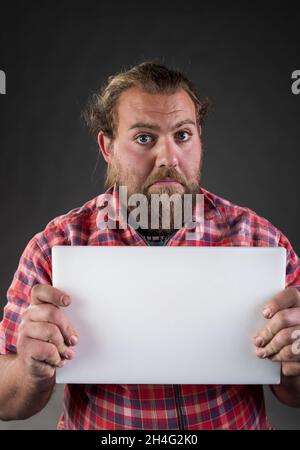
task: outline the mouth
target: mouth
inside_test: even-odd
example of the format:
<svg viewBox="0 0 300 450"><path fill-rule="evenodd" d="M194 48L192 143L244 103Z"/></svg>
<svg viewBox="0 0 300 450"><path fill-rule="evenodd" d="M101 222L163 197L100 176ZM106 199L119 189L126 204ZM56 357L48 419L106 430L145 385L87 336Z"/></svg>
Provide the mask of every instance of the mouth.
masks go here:
<svg viewBox="0 0 300 450"><path fill-rule="evenodd" d="M165 178L157 181L151 184L151 186L164 185L177 184L181 186L183 185L178 181L174 179L169 178Z"/></svg>

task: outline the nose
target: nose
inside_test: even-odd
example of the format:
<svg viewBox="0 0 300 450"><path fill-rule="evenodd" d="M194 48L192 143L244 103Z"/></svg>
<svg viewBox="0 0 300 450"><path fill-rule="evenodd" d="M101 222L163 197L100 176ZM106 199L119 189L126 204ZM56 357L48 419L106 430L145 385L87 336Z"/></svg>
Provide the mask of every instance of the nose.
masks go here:
<svg viewBox="0 0 300 450"><path fill-rule="evenodd" d="M164 142L163 141L157 151L156 160L156 166L157 168L166 167L177 167L178 165L178 157L177 152L176 143L170 141L166 139Z"/></svg>

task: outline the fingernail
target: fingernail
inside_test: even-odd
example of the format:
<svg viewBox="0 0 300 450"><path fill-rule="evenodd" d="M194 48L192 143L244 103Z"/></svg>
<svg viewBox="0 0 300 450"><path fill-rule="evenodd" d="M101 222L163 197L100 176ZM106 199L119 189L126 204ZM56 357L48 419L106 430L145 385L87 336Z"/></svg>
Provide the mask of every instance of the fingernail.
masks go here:
<svg viewBox="0 0 300 450"><path fill-rule="evenodd" d="M260 347L263 346L264 342L263 338L259 336L255 338L255 342L256 346Z"/></svg>
<svg viewBox="0 0 300 450"><path fill-rule="evenodd" d="M68 350L64 352L64 355L65 359L69 360L73 358L75 356L75 352L72 351L72 350Z"/></svg>
<svg viewBox="0 0 300 450"><path fill-rule="evenodd" d="M267 354L266 350L261 349L257 349L256 352L257 356L262 357L260 358L265 358Z"/></svg>
<svg viewBox="0 0 300 450"><path fill-rule="evenodd" d="M68 306L69 305L71 300L69 296L68 295L64 295L61 297L61 301L64 306Z"/></svg>
<svg viewBox="0 0 300 450"><path fill-rule="evenodd" d="M271 318L272 314L272 312L270 308L266 308L263 310L263 314L265 318Z"/></svg>
<svg viewBox="0 0 300 450"><path fill-rule="evenodd" d="M62 359L58 365L58 367L63 367L65 365L65 361L63 360Z"/></svg>
<svg viewBox="0 0 300 450"><path fill-rule="evenodd" d="M74 335L72 335L69 340L70 344L70 345L74 345L75 346L78 342L78 337Z"/></svg>

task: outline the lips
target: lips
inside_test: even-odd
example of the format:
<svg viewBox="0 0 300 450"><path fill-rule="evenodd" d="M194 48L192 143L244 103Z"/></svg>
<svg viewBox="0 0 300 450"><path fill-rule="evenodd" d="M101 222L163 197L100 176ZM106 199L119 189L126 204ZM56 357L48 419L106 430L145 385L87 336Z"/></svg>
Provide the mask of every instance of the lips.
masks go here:
<svg viewBox="0 0 300 450"><path fill-rule="evenodd" d="M167 178L165 179L158 180L153 183L152 184L152 185L162 183L174 183L181 184L178 180Z"/></svg>

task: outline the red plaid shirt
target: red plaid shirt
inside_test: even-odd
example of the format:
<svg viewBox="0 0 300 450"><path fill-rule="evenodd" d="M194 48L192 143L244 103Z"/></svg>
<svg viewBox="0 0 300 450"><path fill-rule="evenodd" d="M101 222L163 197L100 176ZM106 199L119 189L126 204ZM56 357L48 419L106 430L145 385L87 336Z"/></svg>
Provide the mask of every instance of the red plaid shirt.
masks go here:
<svg viewBox="0 0 300 450"><path fill-rule="evenodd" d="M271 428L266 415L262 385L126 385L105 384L95 385L76 385L65 385L63 411L58 425L59 429L116 429L173 430L184 429L188 430L205 429L266 429ZM0 325L0 353L4 354L16 352L16 338L21 315L30 303L30 292L35 283L52 283L51 256L51 248L55 245L147 245L144 239L131 227L124 229L99 229L98 223L102 194L85 203L84 205L54 219L30 240L22 255L16 272L7 293L8 302L4 310L4 318ZM204 196L204 232L200 240L193 241L185 239L186 228L181 228L165 245L174 246L283 246L287 249L286 286L294 286L300 289L300 261L287 238L269 222L248 208L238 206L209 192L202 188L201 192ZM112 188L107 192L113 192L116 210L118 203L117 189Z"/></svg>

